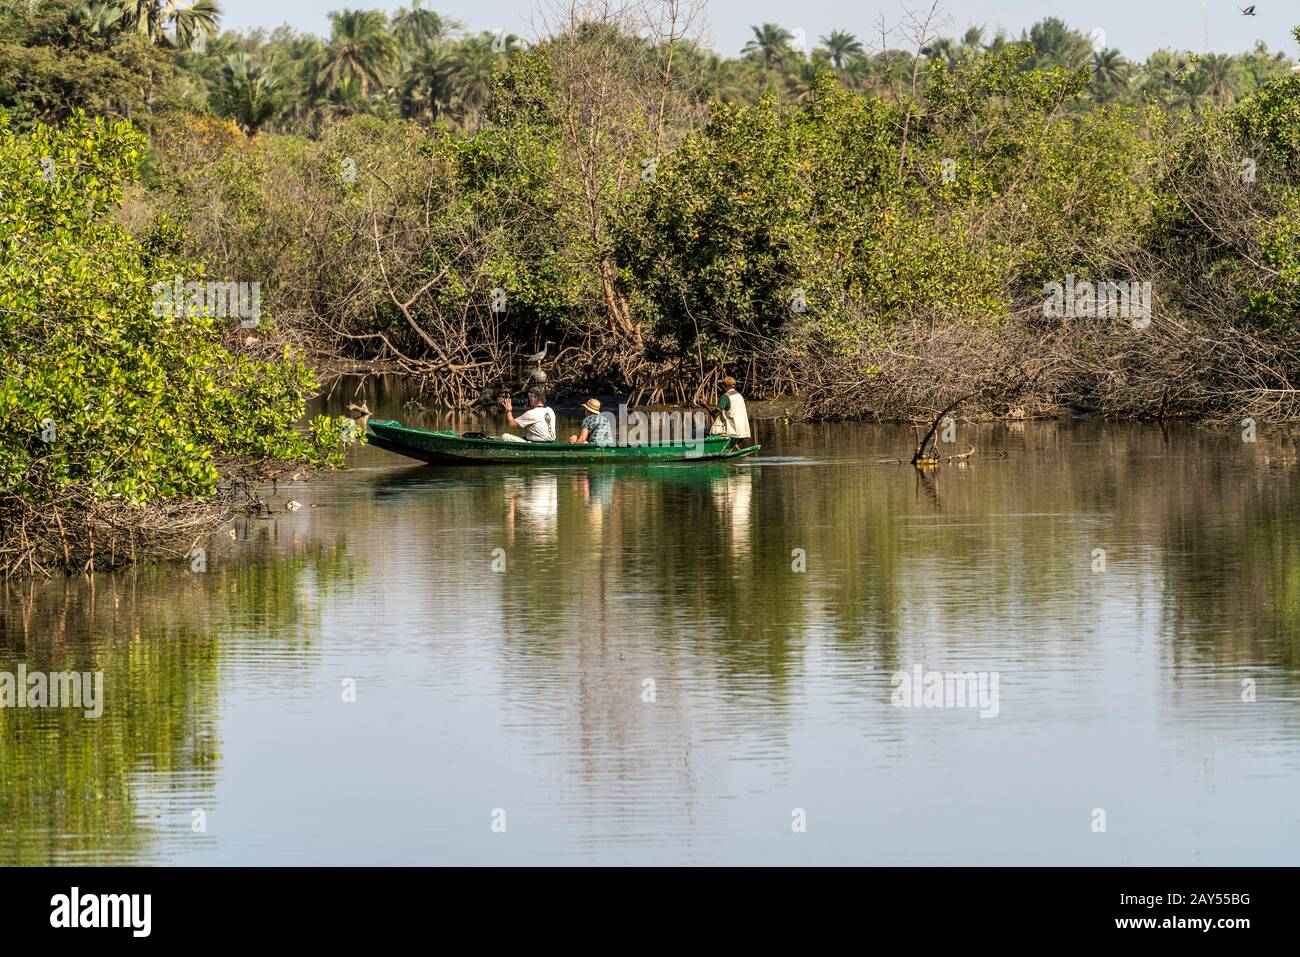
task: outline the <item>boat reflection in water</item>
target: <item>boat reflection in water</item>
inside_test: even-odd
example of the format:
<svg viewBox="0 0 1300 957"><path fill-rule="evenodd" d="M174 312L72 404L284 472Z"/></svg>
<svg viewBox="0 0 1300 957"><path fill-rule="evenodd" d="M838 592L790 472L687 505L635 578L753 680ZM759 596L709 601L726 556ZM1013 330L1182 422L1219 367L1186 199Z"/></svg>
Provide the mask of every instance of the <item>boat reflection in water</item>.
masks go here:
<svg viewBox="0 0 1300 957"><path fill-rule="evenodd" d="M734 556L749 548L750 541L751 507L754 485L754 471L750 469L728 471L712 482L713 502L720 518L730 529L729 547Z"/></svg>

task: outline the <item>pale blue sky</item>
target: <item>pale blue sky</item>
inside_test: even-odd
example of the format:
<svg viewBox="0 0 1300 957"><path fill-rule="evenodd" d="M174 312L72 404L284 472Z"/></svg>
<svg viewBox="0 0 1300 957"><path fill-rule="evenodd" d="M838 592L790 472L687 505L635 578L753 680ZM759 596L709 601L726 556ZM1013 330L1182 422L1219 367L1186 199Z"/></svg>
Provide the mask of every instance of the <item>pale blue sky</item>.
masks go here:
<svg viewBox="0 0 1300 957"><path fill-rule="evenodd" d="M1204 50L1206 33L1200 0L946 0L942 5L951 26L943 32L957 34L972 24L985 25L991 33L1001 26L1012 36L1042 17L1054 15L1086 33L1096 28L1104 29L1107 43L1132 58L1143 58L1157 47ZM792 30L802 29L811 43L834 28L844 28L869 41L878 36L881 16L891 23L899 21L906 3L896 0L708 0L711 47L733 56L749 37L749 25L772 21ZM1300 5L1293 0L1257 0L1255 17L1243 17L1239 11L1252 0L1205 0L1210 50L1234 53L1252 48L1257 38L1296 57L1298 51L1289 30L1300 23ZM219 0L226 13L224 23L231 28L272 27L286 22L298 29L328 34L328 11L345 7L393 9L399 4L382 0ZM534 0L423 0L423 5L460 20L474 31L500 28L530 38L537 33L529 25L537 6ZM927 0L909 0L914 7L928 6Z"/></svg>

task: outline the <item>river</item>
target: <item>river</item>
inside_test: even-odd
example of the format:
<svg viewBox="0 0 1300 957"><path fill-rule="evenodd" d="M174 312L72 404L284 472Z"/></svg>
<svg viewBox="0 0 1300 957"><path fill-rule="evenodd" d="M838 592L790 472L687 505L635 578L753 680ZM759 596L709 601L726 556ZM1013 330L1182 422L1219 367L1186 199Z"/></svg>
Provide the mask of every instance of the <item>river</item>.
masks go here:
<svg viewBox="0 0 1300 957"><path fill-rule="evenodd" d="M1295 438L1262 429L1257 442L1206 427L1082 421L959 425L953 451L978 450L967 462L923 472L884 459L911 451L908 427L761 421L755 427L764 451L743 463L561 468L419 466L370 447L350 453L350 469L267 490L272 516L242 519L208 552L205 570L160 565L92 577L0 584L0 670L103 672L102 715L66 708L0 708L0 864L653 863L1070 864L1293 864L1300 850L1300 501ZM432 424L391 387L371 399L378 415ZM968 675L927 698L931 672ZM968 701L941 694L969 686Z"/></svg>

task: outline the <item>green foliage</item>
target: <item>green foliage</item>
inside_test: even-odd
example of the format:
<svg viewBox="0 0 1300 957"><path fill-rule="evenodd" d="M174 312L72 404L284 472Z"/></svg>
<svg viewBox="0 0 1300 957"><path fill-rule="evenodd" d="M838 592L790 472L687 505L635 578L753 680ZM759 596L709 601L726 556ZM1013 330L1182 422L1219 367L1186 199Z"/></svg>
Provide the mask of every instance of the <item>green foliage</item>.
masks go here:
<svg viewBox="0 0 1300 957"><path fill-rule="evenodd" d="M223 320L196 312L175 316L155 307L154 284L177 276L200 280L201 268L178 255L176 228L161 220L142 242L132 238L109 214L121 203L123 186L134 179L144 142L128 123L76 115L61 129L40 125L21 135L0 121L0 179L7 185L0 204L0 335L6 343L6 374L0 389L0 497L59 498L80 491L135 503L210 495L221 477L219 467L225 459L291 459L320 465L341 464L342 420L317 420L305 436L293 430L316 383L310 371L286 352L279 361L263 362L230 352L222 343Z"/></svg>
<svg viewBox="0 0 1300 957"><path fill-rule="evenodd" d="M146 104L155 89L170 81L173 63L144 37L123 31L111 22L99 27L78 0L42 0L30 5L0 1L0 109L18 117L53 120L69 116L77 108L97 114L132 117L147 116Z"/></svg>
<svg viewBox="0 0 1300 957"><path fill-rule="evenodd" d="M284 97L276 77L249 55L240 53L229 57L222 71L222 81L209 99L215 112L234 121L244 131L253 133L277 114L283 106Z"/></svg>
<svg viewBox="0 0 1300 957"><path fill-rule="evenodd" d="M905 111L847 92L827 72L804 103L784 109L774 102L717 108L709 125L666 158L622 221L617 254L653 328L692 352L699 344L728 341L743 353L778 340L797 342L809 334L835 348L852 348L911 318L993 322L1006 315L1012 296L1072 269L1081 259L1136 240L1148 226L1154 194L1151 182L1153 149L1136 117L1123 110L1075 114L1064 109L1086 84L1085 70L1025 71L1028 47L1014 46L932 71L922 103ZM800 289L807 311L790 309Z"/></svg>
<svg viewBox="0 0 1300 957"><path fill-rule="evenodd" d="M193 0L187 3L181 3L174 0L117 0L114 4L122 14L117 20L123 30L132 31L156 44L189 48L202 37L214 34L222 12L215 0Z"/></svg>
<svg viewBox="0 0 1300 957"><path fill-rule="evenodd" d="M524 343L565 340L614 377L662 360L761 354L775 348L852 350L913 322L999 323L1069 271L1107 278L1154 279L1167 261L1222 281L1238 295L1220 300L1225 315L1286 329L1295 306L1296 78L1287 59L1262 45L1236 58L1160 51L1134 64L1054 18L1037 23L1016 42L972 28L959 38L927 37L920 59L902 49L870 54L852 32L835 30L807 54L779 24L757 26L744 56L728 60L688 43L650 45L610 22L586 22L524 50L503 34L453 35L456 24L414 4L392 15L347 9L333 16L329 40L281 31L213 37L206 51L171 51L180 70L159 101L215 112L237 124L167 114L153 143L159 163L148 201L183 226L185 250L226 274L262 276L285 324L341 353L447 359L446 338L457 339L458 365L485 370ZM1250 149L1268 174L1233 240L1206 225L1208 213L1235 206L1222 182L1208 182L1203 171L1227 169ZM125 41L118 23L69 14L63 29L90 50ZM496 286L510 296L504 316L479 316ZM1186 277L1170 275L1163 289L1176 299ZM339 181L345 161L359 165L355 183ZM47 42L28 17L25 44Z"/></svg>
<svg viewBox="0 0 1300 957"><path fill-rule="evenodd" d="M388 30L388 19L379 11L345 10L331 13L331 40L319 69L318 80L334 86L346 78L354 81L365 95L372 87L382 87L398 60L398 41Z"/></svg>
<svg viewBox="0 0 1300 957"><path fill-rule="evenodd" d="M1221 306L1235 317L1244 317L1261 329L1288 334L1300 331L1300 295L1300 78L1293 74L1274 78L1230 108L1206 111L1200 123L1187 126L1173 137L1165 156L1152 248L1163 262L1175 263L1196 281L1213 283Z"/></svg>
<svg viewBox="0 0 1300 957"><path fill-rule="evenodd" d="M1237 139L1244 143L1259 144L1266 152L1258 158L1293 174L1300 169L1300 76L1295 74L1273 80L1234 109L1231 114L1231 123Z"/></svg>
<svg viewBox="0 0 1300 957"><path fill-rule="evenodd" d="M1300 77L1293 74L1272 81L1235 108L1229 116L1232 133L1242 152L1249 148L1257 165L1265 171L1259 182L1260 188L1271 196L1276 204L1276 214L1259 225L1260 265L1264 272L1263 281L1248 282L1246 311L1250 318L1263 325L1291 333L1300 332ZM1300 40L1300 27L1295 33Z"/></svg>
<svg viewBox="0 0 1300 957"><path fill-rule="evenodd" d="M717 340L724 326L762 337L776 336L791 315L791 303L801 288L810 319L834 316L845 298L875 288L872 273L904 267L897 260L926 241L879 206L896 166L891 133L896 118L884 104L846 93L828 76L823 76L804 105L785 111L769 100L754 106L719 106L708 126L664 159L622 219L616 249L654 329L693 351L697 336Z"/></svg>
<svg viewBox="0 0 1300 957"><path fill-rule="evenodd" d="M332 11L329 38L298 33L289 28L218 33L221 9L210 0L176 4L170 0L35 0L0 0L0 106L16 114L58 118L77 108L145 120L150 113L178 107L235 118L248 133L259 129L312 134L328 121L359 113L446 123L469 132L480 130L490 108L494 79L522 50L518 37L501 33L456 32L462 25L414 2L389 16L377 10ZM1019 42L1028 52L1019 69L1086 71L1088 95L1075 101L1076 111L1096 104L1185 108L1198 112L1244 98L1290 70L1290 59L1260 43L1250 52L1229 56L1158 50L1143 63L1126 61L1116 49L1094 49L1090 38L1056 18L1045 18L1022 33ZM844 87L893 101L913 95L913 51L894 49L869 54L861 38L848 30L833 30L809 51L794 48L795 35L777 23L753 26L751 39L736 58L726 58L683 42L674 44L675 86L701 107L710 100L755 104L764 98L798 103L810 94L817 73L830 68ZM982 28L970 27L961 37L927 36L918 79L924 87L935 68L953 68L1012 45L1003 33L987 38ZM252 57L261 82L232 81L224 72L231 56Z"/></svg>
<svg viewBox="0 0 1300 957"><path fill-rule="evenodd" d="M444 148L453 161L465 208L473 213L483 234L493 238L484 266L491 285L507 289L512 302L511 320L525 330L536 326L551 332L560 329L567 319L581 317L597 297L591 265L600 253L582 227L583 214L576 194L579 188L571 154L565 149L556 80L548 51L543 48L521 53L495 79L492 124L464 140L444 140Z"/></svg>
<svg viewBox="0 0 1300 957"><path fill-rule="evenodd" d="M1139 240L1148 226L1154 201L1153 168L1159 148L1151 134L1159 119L1122 108L1101 108L1079 114L1068 107L1085 92L1087 70L1025 70L1024 65L1035 55L1027 46L1013 45L968 61L953 71L938 67L928 83L910 166L925 198L939 202L929 215L960 221L967 230L978 232L1011 289L1037 286L1082 266L1085 258L1094 269L1116 249ZM952 161L952 182L946 185L937 174L946 158Z"/></svg>
<svg viewBox="0 0 1300 957"><path fill-rule="evenodd" d="M1262 264L1271 274L1263 286L1248 293L1246 308L1247 315L1259 324L1294 335L1300 331L1300 190L1292 190L1283 212L1260 228L1259 238Z"/></svg>
<svg viewBox="0 0 1300 957"><path fill-rule="evenodd" d="M1058 68L1073 70L1085 66L1090 58L1092 52L1090 40L1078 31L1070 29L1060 18L1049 17L1032 25L1024 37L1032 51L1028 67L1040 70Z"/></svg>

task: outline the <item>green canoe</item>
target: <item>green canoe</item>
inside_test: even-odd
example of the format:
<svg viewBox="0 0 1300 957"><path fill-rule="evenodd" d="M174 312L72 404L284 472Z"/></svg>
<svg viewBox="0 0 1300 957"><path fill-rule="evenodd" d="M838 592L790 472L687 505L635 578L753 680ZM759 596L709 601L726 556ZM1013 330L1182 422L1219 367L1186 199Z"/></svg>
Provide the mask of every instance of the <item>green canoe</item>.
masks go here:
<svg viewBox="0 0 1300 957"><path fill-rule="evenodd" d="M738 449L730 446L730 438L708 435L701 444L672 445L668 444L624 447L614 446L603 447L592 444L514 442L495 439L466 438L451 431L433 431L403 426L395 420L370 420L367 442L381 449L426 462L444 464L503 463L554 464L617 462L634 462L638 463L715 460L741 458L760 450L757 444Z"/></svg>

